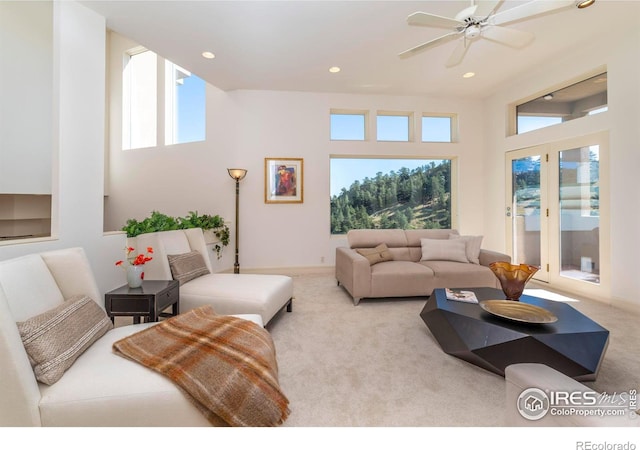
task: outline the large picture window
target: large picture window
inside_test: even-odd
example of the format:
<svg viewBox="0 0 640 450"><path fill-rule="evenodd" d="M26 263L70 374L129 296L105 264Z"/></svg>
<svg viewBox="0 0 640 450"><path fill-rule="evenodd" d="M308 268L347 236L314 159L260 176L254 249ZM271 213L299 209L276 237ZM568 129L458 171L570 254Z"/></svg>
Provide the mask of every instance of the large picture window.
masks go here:
<svg viewBox="0 0 640 450"><path fill-rule="evenodd" d="M402 228L400 229L451 228L451 192L452 162L448 159L405 159L370 157L353 157L331 156L331 234L343 234L352 229L376 228L381 229Z"/></svg>

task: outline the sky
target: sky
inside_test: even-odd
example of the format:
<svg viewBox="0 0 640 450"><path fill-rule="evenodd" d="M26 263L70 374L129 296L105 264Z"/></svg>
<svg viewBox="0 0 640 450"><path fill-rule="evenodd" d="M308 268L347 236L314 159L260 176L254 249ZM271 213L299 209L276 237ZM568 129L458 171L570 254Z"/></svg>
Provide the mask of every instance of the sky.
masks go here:
<svg viewBox="0 0 640 450"><path fill-rule="evenodd" d="M340 158L332 157L330 166L331 174L331 196L338 195L343 187L348 189L355 180L362 181L365 177L374 178L378 172L386 174L393 170L396 172L404 166L410 170L429 164L434 160L428 159L394 159L386 158L382 159L360 158ZM437 165L443 160L435 160Z"/></svg>
<svg viewBox="0 0 640 450"><path fill-rule="evenodd" d="M183 79L184 84L177 86L178 131L177 143L182 143L205 140L205 123L206 119L205 106L206 97L205 92L205 81L193 74Z"/></svg>

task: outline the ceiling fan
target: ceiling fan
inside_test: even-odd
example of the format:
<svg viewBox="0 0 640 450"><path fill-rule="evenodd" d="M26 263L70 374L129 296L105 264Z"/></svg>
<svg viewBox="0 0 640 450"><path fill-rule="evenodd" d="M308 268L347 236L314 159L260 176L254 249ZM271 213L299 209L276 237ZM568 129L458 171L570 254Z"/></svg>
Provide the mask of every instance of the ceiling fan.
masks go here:
<svg viewBox="0 0 640 450"><path fill-rule="evenodd" d="M461 62L472 43L477 39L482 38L514 48L523 48L532 42L534 38L533 33L501 26L520 20L567 7L575 4L575 0L534 0L504 11L496 12L502 0L471 0L471 5L461 11L453 18L422 12L416 12L408 16L407 21L409 25L453 29L449 33L407 50L399 54L402 59L447 42L462 38L446 63L446 67L453 67Z"/></svg>

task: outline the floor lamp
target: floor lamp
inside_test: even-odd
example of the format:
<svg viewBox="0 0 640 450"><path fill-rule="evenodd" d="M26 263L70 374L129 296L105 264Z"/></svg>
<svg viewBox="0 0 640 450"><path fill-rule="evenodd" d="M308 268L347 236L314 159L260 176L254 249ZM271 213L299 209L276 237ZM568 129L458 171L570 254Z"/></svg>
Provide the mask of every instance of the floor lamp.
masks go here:
<svg viewBox="0 0 640 450"><path fill-rule="evenodd" d="M246 176L247 170L245 169L240 169L234 168L232 169L227 169L230 177L234 179L236 184L236 196L235 219L235 251L234 274L240 274L239 255L239 182Z"/></svg>

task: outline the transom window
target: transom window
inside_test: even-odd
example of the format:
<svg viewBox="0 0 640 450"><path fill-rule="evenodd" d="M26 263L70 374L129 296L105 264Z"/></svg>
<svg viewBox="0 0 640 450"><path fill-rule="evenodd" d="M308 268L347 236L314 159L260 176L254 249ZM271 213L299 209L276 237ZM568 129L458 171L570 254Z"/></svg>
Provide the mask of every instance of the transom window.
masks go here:
<svg viewBox="0 0 640 450"><path fill-rule="evenodd" d="M457 121L455 115L443 115L423 114L421 123L422 133L421 142L455 142L457 139Z"/></svg>
<svg viewBox="0 0 640 450"><path fill-rule="evenodd" d="M412 120L413 114L404 112L378 112L376 117L377 123L377 141L408 142L412 139L413 133Z"/></svg>
<svg viewBox="0 0 640 450"><path fill-rule="evenodd" d="M516 135L583 117L608 111L607 86L607 73L604 72L558 90L551 90L532 100L516 105Z"/></svg>
<svg viewBox="0 0 640 450"><path fill-rule="evenodd" d="M366 140L366 126L368 113L365 111L331 110L330 117L330 139L333 140L360 141Z"/></svg>

